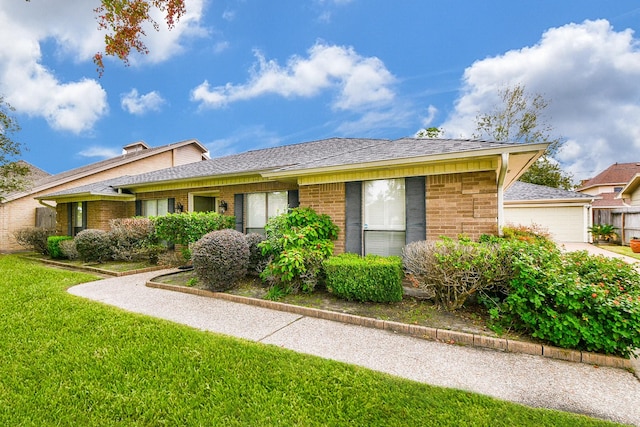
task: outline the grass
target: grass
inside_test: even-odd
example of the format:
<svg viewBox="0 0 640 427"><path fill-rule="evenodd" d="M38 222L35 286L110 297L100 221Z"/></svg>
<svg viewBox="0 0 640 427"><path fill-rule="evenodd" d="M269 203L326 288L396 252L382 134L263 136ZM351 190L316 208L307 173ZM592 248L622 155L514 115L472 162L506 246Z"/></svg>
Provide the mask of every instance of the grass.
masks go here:
<svg viewBox="0 0 640 427"><path fill-rule="evenodd" d="M622 255L637 259L640 259L640 253L634 253L629 246L625 246L609 244L601 244L597 246L605 250L610 251Z"/></svg>
<svg viewBox="0 0 640 427"><path fill-rule="evenodd" d="M579 415L525 407L471 393L435 387L400 379L354 366L300 354L274 347L208 333L154 318L135 314L70 295L65 290L68 286L95 279L90 275L51 268L13 256L0 256L0 269L3 279L0 295L0 328L3 332L0 342L0 425L42 426L57 425L117 425L138 426L161 425L301 425L366 425L370 426L439 425L499 426L504 425L592 426L613 424Z"/></svg>

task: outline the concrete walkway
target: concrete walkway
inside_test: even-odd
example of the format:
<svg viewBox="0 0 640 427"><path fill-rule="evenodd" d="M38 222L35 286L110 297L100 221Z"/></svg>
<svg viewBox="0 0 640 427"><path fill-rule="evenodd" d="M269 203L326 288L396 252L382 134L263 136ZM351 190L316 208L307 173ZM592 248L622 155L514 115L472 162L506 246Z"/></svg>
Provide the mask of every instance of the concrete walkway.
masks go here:
<svg viewBox="0 0 640 427"><path fill-rule="evenodd" d="M562 361L536 356L445 344L397 334L389 331L350 325L206 297L146 287L144 283L163 272L155 272L91 282L70 288L69 293L135 312L169 320L199 329L233 336L361 366L412 380L439 386L467 390L534 407L542 407L584 414L595 417L640 426L640 381L631 373L625 370Z"/></svg>
<svg viewBox="0 0 640 427"><path fill-rule="evenodd" d="M563 249L569 252L578 251L586 251L594 255L602 255L613 258L618 258L632 264L640 264L640 260L613 252L588 243L583 243L563 242L557 244L561 247L565 247Z"/></svg>

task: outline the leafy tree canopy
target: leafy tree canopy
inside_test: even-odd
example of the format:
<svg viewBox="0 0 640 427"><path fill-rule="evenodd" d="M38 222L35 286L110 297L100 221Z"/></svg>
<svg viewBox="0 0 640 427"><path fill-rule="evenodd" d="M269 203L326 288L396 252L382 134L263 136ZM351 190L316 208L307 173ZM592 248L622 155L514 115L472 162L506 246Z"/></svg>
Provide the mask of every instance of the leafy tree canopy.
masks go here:
<svg viewBox="0 0 640 427"><path fill-rule="evenodd" d="M550 103L542 95L528 93L524 85L519 84L513 87L504 87L499 93L501 101L491 112L479 114L475 119L476 131L472 137L480 139L490 139L501 142L544 143L550 144L544 155L521 176L521 181L558 188L569 189L573 187L571 175L563 171L553 157L558 151L562 144L562 139L558 137L551 137L553 130L552 126L546 121L544 113Z"/></svg>
<svg viewBox="0 0 640 427"><path fill-rule="evenodd" d="M20 130L19 124L12 115L14 110L0 95L0 200L2 200L6 194L23 189L27 185L26 178L31 172L24 162L20 162L15 160L21 153L21 144L11 139L12 134Z"/></svg>

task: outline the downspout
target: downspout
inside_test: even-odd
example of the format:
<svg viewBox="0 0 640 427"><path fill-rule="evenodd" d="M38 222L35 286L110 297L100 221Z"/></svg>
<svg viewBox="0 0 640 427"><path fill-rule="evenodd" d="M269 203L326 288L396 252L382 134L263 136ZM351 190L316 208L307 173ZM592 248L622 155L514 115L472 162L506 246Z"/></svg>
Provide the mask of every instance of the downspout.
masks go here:
<svg viewBox="0 0 640 427"><path fill-rule="evenodd" d="M501 236L503 235L503 228L505 224L504 213L504 183L508 169L509 165L509 153L501 153L501 165L498 176L497 188L498 206L498 235Z"/></svg>

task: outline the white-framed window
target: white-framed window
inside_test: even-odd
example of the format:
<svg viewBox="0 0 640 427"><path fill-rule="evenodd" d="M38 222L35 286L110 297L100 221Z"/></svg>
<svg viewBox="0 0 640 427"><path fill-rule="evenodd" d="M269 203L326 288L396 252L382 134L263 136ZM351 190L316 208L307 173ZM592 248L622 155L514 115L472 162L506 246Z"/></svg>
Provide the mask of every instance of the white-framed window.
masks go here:
<svg viewBox="0 0 640 427"><path fill-rule="evenodd" d="M363 181L363 225L364 253L386 256L395 255L400 255L405 244L406 226L406 220L405 183L404 179L388 179L388 180Z"/></svg>
<svg viewBox="0 0 640 427"><path fill-rule="evenodd" d="M142 216L146 217L159 216L163 216L169 213L169 199L161 199L143 200L141 203L141 212Z"/></svg>
<svg viewBox="0 0 640 427"><path fill-rule="evenodd" d="M257 233L264 234L264 228L269 218L273 217L286 212L288 208L288 195L287 191L252 193L246 194L246 233Z"/></svg>

